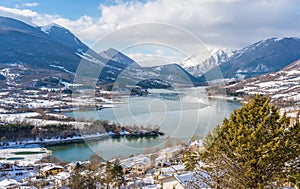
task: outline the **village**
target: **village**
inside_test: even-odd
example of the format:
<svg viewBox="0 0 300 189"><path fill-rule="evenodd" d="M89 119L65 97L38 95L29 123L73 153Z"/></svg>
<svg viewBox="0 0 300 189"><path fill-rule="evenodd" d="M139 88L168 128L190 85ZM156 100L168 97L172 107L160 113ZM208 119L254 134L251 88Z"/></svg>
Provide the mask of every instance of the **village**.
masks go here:
<svg viewBox="0 0 300 189"><path fill-rule="evenodd" d="M66 162L60 162L52 158L52 152L44 148L5 149L1 149L0 166L0 170L1 178L5 178L0 181L0 188L74 188L75 183L82 185L92 184L94 188L140 188L147 189L174 188L178 189L189 188L190 183L193 178L195 173L186 171L183 161L184 156L183 153L185 147L196 151L202 147L201 141L195 141L186 146L178 145L166 148L154 153L141 154L127 158L117 159L113 159L105 162L101 157L95 154L88 160L84 161ZM108 167L112 165L114 172L113 176ZM206 187L202 183L196 183L201 187Z"/></svg>

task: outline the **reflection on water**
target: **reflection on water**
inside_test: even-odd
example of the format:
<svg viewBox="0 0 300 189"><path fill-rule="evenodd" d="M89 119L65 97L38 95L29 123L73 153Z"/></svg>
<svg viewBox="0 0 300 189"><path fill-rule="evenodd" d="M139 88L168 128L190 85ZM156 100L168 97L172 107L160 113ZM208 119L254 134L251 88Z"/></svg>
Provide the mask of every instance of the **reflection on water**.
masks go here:
<svg viewBox="0 0 300 189"><path fill-rule="evenodd" d="M238 108L240 104L236 102L230 102L223 100L208 99L203 88L196 88L196 90L185 90L173 92L163 90L163 93L159 90L150 90L151 94L146 97L123 97L119 99L124 104L118 104L117 108L108 109L104 109L100 111L80 112L75 112L73 116L77 117L96 120L97 119L106 120L123 124L138 125L142 125L146 127L151 127L155 125L159 125L161 131L165 133L165 136L153 139L141 138L134 140L129 140L125 138L117 139L109 139L97 142L90 142L86 144L72 144L61 146L51 147L55 155L60 159L64 159L70 161L87 159L95 152L101 154L106 160L118 156L128 156L134 154L143 152L145 147L155 149L164 147L164 142L167 137L171 137L179 143L186 142L195 134L201 137L203 136L216 125L221 123L224 117L229 115L233 110Z"/></svg>

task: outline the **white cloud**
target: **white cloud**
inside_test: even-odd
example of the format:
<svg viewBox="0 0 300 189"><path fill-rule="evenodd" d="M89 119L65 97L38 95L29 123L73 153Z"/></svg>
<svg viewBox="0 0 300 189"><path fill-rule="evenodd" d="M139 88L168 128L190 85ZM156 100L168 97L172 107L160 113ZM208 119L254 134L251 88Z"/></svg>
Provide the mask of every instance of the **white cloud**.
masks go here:
<svg viewBox="0 0 300 189"><path fill-rule="evenodd" d="M27 23L32 24L32 19L39 16L39 14L30 10L22 10L15 8L9 8L1 6L0 7L0 15L3 16L15 18L23 21Z"/></svg>
<svg viewBox="0 0 300 189"><path fill-rule="evenodd" d="M84 40L89 40L93 41L98 39L102 36L111 31L104 26L98 23L97 19L84 15L80 17L76 20L72 20L64 18L58 15L45 14L41 14L37 12L33 11L29 9L9 8L8 7L0 6L0 16L11 17L22 21L28 24L36 26L41 26L48 25L54 23L58 24L68 29L81 39Z"/></svg>
<svg viewBox="0 0 300 189"><path fill-rule="evenodd" d="M161 49L158 49L155 51L157 54L164 55L164 53Z"/></svg>
<svg viewBox="0 0 300 189"><path fill-rule="evenodd" d="M126 52L126 55L136 62L141 66L148 67L154 66L158 66L173 63L177 63L182 61L183 60L176 57L159 55L159 54L144 53L140 53L128 54Z"/></svg>
<svg viewBox="0 0 300 189"><path fill-rule="evenodd" d="M154 45L143 45L141 46L137 45L139 46L134 46L128 49L125 49L124 52L127 55L141 66L156 66L168 64L173 63L178 63L182 62L185 57L184 55L174 49L169 48L161 46L161 47Z"/></svg>
<svg viewBox="0 0 300 189"><path fill-rule="evenodd" d="M0 7L0 15L13 17L34 25L46 25L53 22L62 25L70 30L83 40L96 40L113 31L130 25L150 22L170 24L182 28L195 35L210 47L221 47L236 48L243 47L264 38L272 37L295 36L299 35L300 25L300 11L297 0L276 0L272 1L260 0L247 1L237 0L188 0L184 1L180 0L150 0L146 2L133 1L127 2L118 1L117 5L101 5L100 8L103 14L98 19L83 15L76 20L70 20L57 15L48 15L24 9ZM153 36L158 36L167 31L157 31ZM180 43L188 43L179 38L173 38ZM153 32L155 28L145 32Z"/></svg>
<svg viewBox="0 0 300 189"><path fill-rule="evenodd" d="M31 3L29 3L17 4L16 3L15 8L19 8L18 9L20 8L29 7L35 7L39 6L39 4L35 2Z"/></svg>
<svg viewBox="0 0 300 189"><path fill-rule="evenodd" d="M210 46L235 47L244 46L257 40L273 36L292 35L297 35L300 28L299 10L297 10L297 1L287 1L283 0L267 1L256 0L252 1L230 0L204 0L200 1L196 0L158 0L154 1L149 1L145 3L138 2L128 3L123 3L113 6L101 6L103 16L99 19L100 23L105 25L112 29L117 29L128 25L147 22L157 22L171 24L184 28L197 36Z"/></svg>

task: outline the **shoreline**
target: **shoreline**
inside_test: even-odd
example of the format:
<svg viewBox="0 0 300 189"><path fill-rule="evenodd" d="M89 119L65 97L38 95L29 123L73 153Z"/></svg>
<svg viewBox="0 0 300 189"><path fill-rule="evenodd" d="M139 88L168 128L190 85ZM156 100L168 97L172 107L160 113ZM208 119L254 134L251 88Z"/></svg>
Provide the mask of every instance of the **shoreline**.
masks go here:
<svg viewBox="0 0 300 189"><path fill-rule="evenodd" d="M33 141L35 140L22 141L21 143L17 144L14 142L8 142L9 146L1 146L0 149L19 148L23 148L42 147L57 146L67 144L82 143L94 141L99 141L111 138L116 139L124 137L133 138L141 138L145 137L154 138L164 135L164 133L160 131L149 131L151 132L139 133L132 133L124 135L120 135L108 133L100 133L88 135L79 136L69 137L63 139L59 138L45 139L41 141L39 140Z"/></svg>
<svg viewBox="0 0 300 189"><path fill-rule="evenodd" d="M220 95L211 95L207 97L210 99L222 100L226 100L236 102L242 103L243 99L244 98L234 96Z"/></svg>
<svg viewBox="0 0 300 189"><path fill-rule="evenodd" d="M58 138L46 139L42 141L38 140L34 141L35 140L24 141L20 144L15 144L15 142L9 142L9 145L7 146L1 146L0 149L17 148L30 148L33 146L37 146L44 147L57 145L64 144L77 143L81 143L86 141L90 141L101 140L111 137L107 134L103 134L97 133L99 134L88 135L80 136L68 137L64 139Z"/></svg>

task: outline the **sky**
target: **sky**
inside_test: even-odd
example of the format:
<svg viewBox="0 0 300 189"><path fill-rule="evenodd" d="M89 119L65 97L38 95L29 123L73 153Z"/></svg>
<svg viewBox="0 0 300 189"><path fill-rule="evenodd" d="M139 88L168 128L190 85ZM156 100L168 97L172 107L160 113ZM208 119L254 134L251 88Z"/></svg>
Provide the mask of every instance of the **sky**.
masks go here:
<svg viewBox="0 0 300 189"><path fill-rule="evenodd" d="M225 48L236 49L244 47L260 40L272 37L300 37L300 8L298 0L189 0L142 0L126 1L118 0L114 1L102 0L0 0L0 15L11 17L21 20L29 24L38 26L47 25L54 23L58 24L68 29L86 43L90 45L104 36L123 28L137 24L152 23L166 24L180 28L201 40L208 48ZM185 42L181 38L177 40L181 44ZM162 34L160 30L157 35Z"/></svg>

